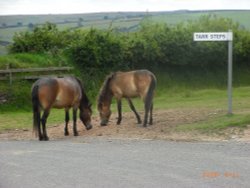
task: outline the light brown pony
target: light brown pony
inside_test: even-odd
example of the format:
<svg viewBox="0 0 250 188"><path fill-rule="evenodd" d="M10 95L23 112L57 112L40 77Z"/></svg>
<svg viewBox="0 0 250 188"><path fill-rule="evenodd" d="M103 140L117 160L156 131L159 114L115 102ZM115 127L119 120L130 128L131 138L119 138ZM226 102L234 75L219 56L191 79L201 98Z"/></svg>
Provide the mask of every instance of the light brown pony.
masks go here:
<svg viewBox="0 0 250 188"><path fill-rule="evenodd" d="M117 124L120 124L122 119L121 108L121 99L126 98L132 111L134 112L137 119L138 123L141 123L141 119L134 106L131 100L131 98L137 97L141 97L143 99L145 112L143 126L146 127L148 122L148 114L150 111L149 124L153 125L153 119L152 115L153 107L153 100L154 92L156 85L156 79L153 73L147 70L135 70L137 71L123 72L118 72L112 73L106 77L99 94L98 101L98 110L100 114L101 126L105 126L108 123L111 113L110 107L113 97L117 99L118 117Z"/></svg>
<svg viewBox="0 0 250 188"><path fill-rule="evenodd" d="M62 78L42 78L38 80L33 84L32 89L33 118L33 127L36 132L38 132L39 140L47 140L49 139L47 135L46 128L46 122L51 108L65 108L65 127L64 132L65 136L69 134L68 130L69 114L69 110L72 106L73 110L73 128L74 136L78 135L76 124L77 116L77 109L80 108L80 119L84 124L87 130L92 129L91 121L91 117L92 113L90 101L88 99L83 88L82 84L80 80L74 77L66 77ZM40 117L42 109L44 111L42 117ZM42 123L42 128L43 132L42 133L40 123Z"/></svg>

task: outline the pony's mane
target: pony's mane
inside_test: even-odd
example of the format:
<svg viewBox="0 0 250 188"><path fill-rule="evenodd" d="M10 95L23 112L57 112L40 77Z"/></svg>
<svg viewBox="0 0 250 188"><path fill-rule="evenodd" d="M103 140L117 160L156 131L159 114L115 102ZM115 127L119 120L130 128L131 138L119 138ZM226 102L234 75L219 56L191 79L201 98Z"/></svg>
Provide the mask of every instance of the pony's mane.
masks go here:
<svg viewBox="0 0 250 188"><path fill-rule="evenodd" d="M97 100L98 104L98 108L100 106L102 101L107 100L111 95L109 88L110 81L114 78L115 74L116 73L111 73L107 76L106 77L106 78L102 85L102 86L99 93L98 102Z"/></svg>
<svg viewBox="0 0 250 188"><path fill-rule="evenodd" d="M86 94L84 89L82 81L78 78L75 77L76 80L80 86L82 94L82 97L80 103L80 108L81 110L83 106L88 108L89 107L91 106L91 103Z"/></svg>

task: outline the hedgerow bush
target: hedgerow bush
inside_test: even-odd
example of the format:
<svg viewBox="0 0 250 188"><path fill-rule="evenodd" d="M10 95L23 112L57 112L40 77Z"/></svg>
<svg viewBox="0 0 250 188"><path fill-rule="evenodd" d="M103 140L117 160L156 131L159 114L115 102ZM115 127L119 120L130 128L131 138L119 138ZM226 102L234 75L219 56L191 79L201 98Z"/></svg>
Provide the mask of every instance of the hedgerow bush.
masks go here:
<svg viewBox="0 0 250 188"><path fill-rule="evenodd" d="M234 62L238 65L243 64L249 66L250 60L250 32L231 20L210 15L211 16L203 16L199 19L195 21L191 21L172 26L165 23L156 23L146 19L141 24L139 30L129 33L121 33L110 30L99 30L95 29L70 31L71 30L59 31L54 24L47 23L43 26L37 27L31 32L27 32L16 34L14 38L14 42L10 47L10 53L20 53L24 52L33 53L49 53L57 55L65 55L73 63L83 70L90 69L106 70L111 71L121 69L132 69L139 68L158 69L162 70L166 66L194 66L201 67L222 66L227 64L227 42L193 42L193 32L225 32L231 29L234 34Z"/></svg>

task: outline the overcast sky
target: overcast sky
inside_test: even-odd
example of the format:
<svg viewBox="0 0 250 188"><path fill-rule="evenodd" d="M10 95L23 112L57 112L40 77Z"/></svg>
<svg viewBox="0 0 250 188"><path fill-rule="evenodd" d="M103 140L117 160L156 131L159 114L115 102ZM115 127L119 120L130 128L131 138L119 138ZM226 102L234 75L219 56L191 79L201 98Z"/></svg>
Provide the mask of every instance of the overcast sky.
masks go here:
<svg viewBox="0 0 250 188"><path fill-rule="evenodd" d="M185 9L194 10L234 9L250 9L250 0L0 0L0 15L19 14L45 14L78 13L106 12L113 11L111 12L124 11L164 11Z"/></svg>

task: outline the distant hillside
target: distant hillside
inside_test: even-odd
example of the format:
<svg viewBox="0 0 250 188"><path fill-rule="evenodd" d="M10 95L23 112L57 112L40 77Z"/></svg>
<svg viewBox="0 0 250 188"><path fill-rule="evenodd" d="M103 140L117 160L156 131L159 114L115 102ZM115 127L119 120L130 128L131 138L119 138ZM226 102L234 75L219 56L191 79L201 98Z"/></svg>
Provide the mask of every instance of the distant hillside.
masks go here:
<svg viewBox="0 0 250 188"><path fill-rule="evenodd" d="M156 21L165 22L169 24L175 24L180 22L184 22L190 20L195 20L199 18L200 16L205 15L215 15L219 17L229 18L236 22L237 22L241 25L240 26L246 29L250 30L250 24L249 20L250 16L250 10L217 10L215 11L179 11L168 13L153 16L153 21Z"/></svg>
<svg viewBox="0 0 250 188"><path fill-rule="evenodd" d="M190 20L194 20L198 19L202 15L214 14L220 17L230 18L238 23L243 27L250 30L250 24L249 20L250 16L250 10L235 10L199 11L194 11L182 10L180 11L152 12L132 12L100 13L81 14L77 14L41 15L26 15L4 16L0 16L0 54L6 53L5 46L12 42L12 38L14 33L22 31L32 30L35 25L39 25L44 23L49 22L57 24L58 28L62 30L65 29L82 29L94 27L95 28L105 29L112 28L122 32L128 32L133 31L137 29L141 21L147 16L152 16L153 21L161 22L165 22L169 24L175 24L186 21Z"/></svg>

